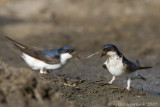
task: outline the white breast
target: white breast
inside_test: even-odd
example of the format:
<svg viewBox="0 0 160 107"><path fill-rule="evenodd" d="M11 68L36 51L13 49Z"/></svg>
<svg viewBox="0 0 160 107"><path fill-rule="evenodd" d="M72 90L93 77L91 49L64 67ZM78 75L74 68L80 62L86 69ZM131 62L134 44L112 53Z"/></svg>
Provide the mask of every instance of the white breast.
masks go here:
<svg viewBox="0 0 160 107"><path fill-rule="evenodd" d="M66 64L67 60L71 59L73 56L71 54L67 53L63 53L62 55L61 53L61 62L62 64Z"/></svg>
<svg viewBox="0 0 160 107"><path fill-rule="evenodd" d="M25 61L31 68L35 70L39 70L43 68L50 69L57 69L61 67L63 65L61 63L57 64L48 64L44 62L34 58L24 53L22 53L22 57Z"/></svg>
<svg viewBox="0 0 160 107"><path fill-rule="evenodd" d="M119 76L123 74L124 72L123 67L122 58L117 57L110 59L109 59L103 64L107 64L106 65L110 73L115 76Z"/></svg>

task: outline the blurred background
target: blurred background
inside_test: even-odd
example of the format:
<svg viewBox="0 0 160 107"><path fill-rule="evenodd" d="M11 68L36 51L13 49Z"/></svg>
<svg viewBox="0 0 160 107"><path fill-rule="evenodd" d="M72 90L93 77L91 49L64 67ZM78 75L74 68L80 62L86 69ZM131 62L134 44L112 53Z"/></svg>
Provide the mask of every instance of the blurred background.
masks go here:
<svg viewBox="0 0 160 107"><path fill-rule="evenodd" d="M160 0L90 0L0 0L0 56L4 63L14 68L22 68L31 70L33 72L21 58L19 54L11 48L8 41L4 38L4 34L16 40L27 45L37 47L41 49L53 49L58 48L62 46L67 45L74 47L77 49L82 59L95 52L99 51L102 46L109 43L115 44L124 55L129 59L134 61L138 58L142 66L153 66L153 69L138 71L141 75L147 78L146 82L139 80L133 80L132 86L137 89L142 89L146 91L160 93L160 74L159 76L160 60L159 58L160 54ZM84 78L93 81L98 80L102 80L106 82L111 79L111 75L106 70L101 67L106 58L100 60L98 54L92 58L85 62L80 61L76 59L71 60L69 64L66 67L59 71L56 71L57 73L67 75L73 77ZM126 86L126 79L119 78L114 84Z"/></svg>

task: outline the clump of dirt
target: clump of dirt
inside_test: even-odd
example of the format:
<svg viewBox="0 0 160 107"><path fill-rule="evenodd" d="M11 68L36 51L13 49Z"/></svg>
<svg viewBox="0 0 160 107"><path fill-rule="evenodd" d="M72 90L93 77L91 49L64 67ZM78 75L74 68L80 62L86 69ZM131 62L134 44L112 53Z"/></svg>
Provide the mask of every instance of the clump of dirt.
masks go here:
<svg viewBox="0 0 160 107"><path fill-rule="evenodd" d="M53 89L50 84L51 84L50 81L42 80L44 79L39 78L39 74L34 72L27 69L21 68L16 68L10 67L6 64L2 62L0 62L0 106L3 107L3 106L8 107L16 107L18 104L18 107L34 107L43 106L48 107L50 106L67 107L73 104L70 104L65 100L64 99L61 95L60 91L57 91L53 90Z"/></svg>
<svg viewBox="0 0 160 107"><path fill-rule="evenodd" d="M36 107L41 106L56 106L60 107L77 106L86 106L84 107L93 106L130 106L136 104L142 106L150 106L148 105L156 106L160 106L160 100L159 96L154 95L133 89L131 91L127 91L125 88L114 85L109 85L109 84L102 81L92 81L92 82L84 79L76 78L65 76L59 76L51 74L41 75L40 74L27 69L21 68L13 68L2 62L0 62L0 105L1 107L5 106L17 106L17 105L21 107L32 106ZM14 105L15 103L16 101L16 105Z"/></svg>

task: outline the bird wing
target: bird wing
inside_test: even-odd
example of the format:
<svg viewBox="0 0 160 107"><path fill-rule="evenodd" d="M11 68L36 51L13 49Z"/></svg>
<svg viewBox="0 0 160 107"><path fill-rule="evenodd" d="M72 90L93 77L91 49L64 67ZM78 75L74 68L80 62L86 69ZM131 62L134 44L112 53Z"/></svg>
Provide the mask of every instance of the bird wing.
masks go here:
<svg viewBox="0 0 160 107"><path fill-rule="evenodd" d="M127 59L123 56L123 62L124 70L129 73L129 72L133 72L137 70L137 66L132 62Z"/></svg>
<svg viewBox="0 0 160 107"><path fill-rule="evenodd" d="M7 39L11 41L12 41L13 45L22 52L30 56L42 61L49 64L53 64L60 63L60 56L59 55L49 56L45 54L43 54L40 50L36 50L30 47L26 46L25 45L18 42L14 40L9 37L6 36Z"/></svg>

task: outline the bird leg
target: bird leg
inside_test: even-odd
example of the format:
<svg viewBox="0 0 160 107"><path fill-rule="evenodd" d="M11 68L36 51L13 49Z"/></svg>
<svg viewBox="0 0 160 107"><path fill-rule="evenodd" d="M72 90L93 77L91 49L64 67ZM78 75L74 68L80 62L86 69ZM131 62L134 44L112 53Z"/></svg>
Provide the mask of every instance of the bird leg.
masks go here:
<svg viewBox="0 0 160 107"><path fill-rule="evenodd" d="M130 86L131 82L131 81L130 77L127 81L127 90L131 90Z"/></svg>
<svg viewBox="0 0 160 107"><path fill-rule="evenodd" d="M44 68L43 67L40 71L41 74L48 74L48 71Z"/></svg>
<svg viewBox="0 0 160 107"><path fill-rule="evenodd" d="M116 77L114 75L111 80L112 81L107 82L110 84L112 84L116 79Z"/></svg>

